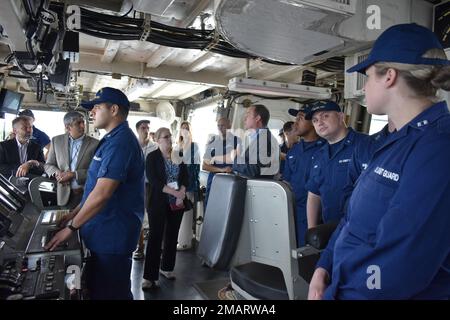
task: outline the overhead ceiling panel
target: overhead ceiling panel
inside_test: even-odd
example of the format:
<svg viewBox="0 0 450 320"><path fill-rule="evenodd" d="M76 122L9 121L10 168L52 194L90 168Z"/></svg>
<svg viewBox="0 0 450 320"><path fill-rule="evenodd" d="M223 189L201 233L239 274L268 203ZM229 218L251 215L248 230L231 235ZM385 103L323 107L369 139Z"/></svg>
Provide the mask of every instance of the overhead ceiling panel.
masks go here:
<svg viewBox="0 0 450 320"><path fill-rule="evenodd" d="M196 89L200 86L186 83L178 82L171 82L170 85L166 86L163 90L159 91L156 95L153 95L153 97L177 97L182 96L191 91L197 90Z"/></svg>
<svg viewBox="0 0 450 320"><path fill-rule="evenodd" d="M175 52L170 57L166 59L164 63L171 66L183 66L181 67L187 66L193 62L202 55L204 54L204 51L193 49L175 49Z"/></svg>
<svg viewBox="0 0 450 320"><path fill-rule="evenodd" d="M165 13L175 0L132 0L133 6L135 10L142 12L149 13L154 15L163 16Z"/></svg>
<svg viewBox="0 0 450 320"><path fill-rule="evenodd" d="M154 44L149 42L131 41L120 41L120 49L116 57L117 61L135 62L136 61L143 62L147 62L152 55L154 51L159 47Z"/></svg>
<svg viewBox="0 0 450 320"><path fill-rule="evenodd" d="M172 19L177 20L183 20L189 13L192 8L196 5L198 1L194 0L132 0L133 5L134 9L138 11L147 13L158 16Z"/></svg>
<svg viewBox="0 0 450 320"><path fill-rule="evenodd" d="M111 87L122 90L127 86L128 82L128 77L123 77L120 79L114 79L110 76L108 76L98 75L94 84L91 91L93 92L97 92L99 90L104 87Z"/></svg>
<svg viewBox="0 0 450 320"><path fill-rule="evenodd" d="M101 51L105 49L106 43L107 40L91 36L81 33L79 33L80 45L80 49L86 51L91 51L96 50Z"/></svg>
<svg viewBox="0 0 450 320"><path fill-rule="evenodd" d="M250 1L242 0L222 0L216 12L216 21L222 35L238 48L254 55L295 64L303 64L308 57L344 44L343 39L321 31L325 29L331 30L332 26L346 19L347 16L336 13L290 5L279 1L267 0Z"/></svg>

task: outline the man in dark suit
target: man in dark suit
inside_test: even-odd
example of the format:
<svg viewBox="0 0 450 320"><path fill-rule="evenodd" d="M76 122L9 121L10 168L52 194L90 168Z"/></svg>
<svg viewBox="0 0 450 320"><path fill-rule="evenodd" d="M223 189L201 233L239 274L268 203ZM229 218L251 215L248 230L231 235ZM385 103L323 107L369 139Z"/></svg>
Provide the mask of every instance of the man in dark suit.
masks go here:
<svg viewBox="0 0 450 320"><path fill-rule="evenodd" d="M243 175L250 178L271 178L279 172L280 157L279 152L279 147L277 142L267 127L270 117L269 110L263 105L253 105L247 108L244 120L244 127L250 133L247 137L247 147L242 155L239 151L232 150L231 157L234 161L233 168L233 172Z"/></svg>
<svg viewBox="0 0 450 320"><path fill-rule="evenodd" d="M29 174L36 175L41 175L44 171L43 165L45 161L42 149L40 145L31 140L33 132L32 126L30 120L26 117L17 117L12 122L13 132L16 138L0 142L0 172L7 177L14 175L18 177L22 177Z"/></svg>

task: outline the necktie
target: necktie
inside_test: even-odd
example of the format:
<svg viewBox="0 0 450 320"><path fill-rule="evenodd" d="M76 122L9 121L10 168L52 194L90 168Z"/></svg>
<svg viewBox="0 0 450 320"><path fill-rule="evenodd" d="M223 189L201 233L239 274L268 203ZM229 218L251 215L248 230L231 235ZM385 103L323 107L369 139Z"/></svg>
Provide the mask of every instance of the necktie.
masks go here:
<svg viewBox="0 0 450 320"><path fill-rule="evenodd" d="M77 161L78 156L81 145L82 144L74 141L72 141L72 147L71 152L72 150L70 166L71 171L75 171L76 167Z"/></svg>
<svg viewBox="0 0 450 320"><path fill-rule="evenodd" d="M20 161L21 164L25 163L27 160L27 144L22 144L19 149Z"/></svg>

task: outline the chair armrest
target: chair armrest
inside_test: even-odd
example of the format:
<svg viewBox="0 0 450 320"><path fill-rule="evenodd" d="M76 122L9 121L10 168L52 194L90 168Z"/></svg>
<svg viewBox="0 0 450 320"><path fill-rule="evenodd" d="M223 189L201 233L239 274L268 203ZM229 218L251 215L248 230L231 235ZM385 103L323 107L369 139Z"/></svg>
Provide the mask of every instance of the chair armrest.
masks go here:
<svg viewBox="0 0 450 320"><path fill-rule="evenodd" d="M328 243L328 242L336 228L339 222L339 221L335 222L331 222L326 224L319 225L316 227L307 230L306 237L306 243L315 248L319 250L325 249Z"/></svg>
<svg viewBox="0 0 450 320"><path fill-rule="evenodd" d="M307 244L306 246L292 250L292 257L298 260L299 272L300 277L302 278L309 284L311 280L314 273L316 264L320 257L320 250L317 249Z"/></svg>
<svg viewBox="0 0 450 320"><path fill-rule="evenodd" d="M306 246L294 249L291 252L292 258L297 259L306 257L319 254L320 252L321 251L309 245L306 245Z"/></svg>

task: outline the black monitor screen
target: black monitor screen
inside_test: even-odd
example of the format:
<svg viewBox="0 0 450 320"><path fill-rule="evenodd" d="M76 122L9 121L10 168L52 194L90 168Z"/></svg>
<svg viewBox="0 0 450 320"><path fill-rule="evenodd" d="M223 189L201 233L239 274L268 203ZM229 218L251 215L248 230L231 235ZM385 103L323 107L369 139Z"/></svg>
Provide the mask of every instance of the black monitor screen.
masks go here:
<svg viewBox="0 0 450 320"><path fill-rule="evenodd" d="M10 90L3 88L0 91L0 112L11 113L13 114L17 114L20 107L24 95L20 93Z"/></svg>

